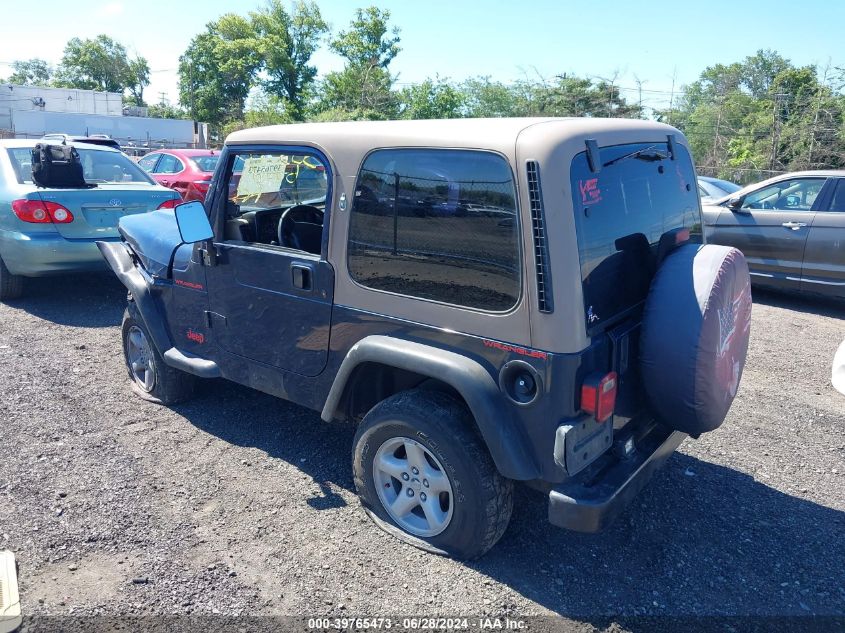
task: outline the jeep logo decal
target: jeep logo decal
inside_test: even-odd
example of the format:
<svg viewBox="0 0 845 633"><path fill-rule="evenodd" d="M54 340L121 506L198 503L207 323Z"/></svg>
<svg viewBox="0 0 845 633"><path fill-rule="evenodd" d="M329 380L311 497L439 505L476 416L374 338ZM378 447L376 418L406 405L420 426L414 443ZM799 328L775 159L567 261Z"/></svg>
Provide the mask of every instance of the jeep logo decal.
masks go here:
<svg viewBox="0 0 845 633"><path fill-rule="evenodd" d="M205 339L203 333L193 331L193 329L189 329L186 335L188 339L200 344L203 344Z"/></svg>

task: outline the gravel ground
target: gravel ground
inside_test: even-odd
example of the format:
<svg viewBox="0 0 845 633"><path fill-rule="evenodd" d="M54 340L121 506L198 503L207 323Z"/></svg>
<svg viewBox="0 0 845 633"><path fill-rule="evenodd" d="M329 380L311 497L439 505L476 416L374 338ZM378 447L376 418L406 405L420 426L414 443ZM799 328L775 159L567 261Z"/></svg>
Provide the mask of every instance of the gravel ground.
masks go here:
<svg viewBox="0 0 845 633"><path fill-rule="evenodd" d="M366 519L354 496L350 466L352 427L321 423L317 414L230 383L206 382L195 400L168 410L132 396L121 358L118 324L124 307L125 291L112 277L93 279L35 280L26 299L0 306L0 546L18 555L23 611L30 614L408 615L560 615L585 624L609 615L845 615L845 399L829 386L830 363L836 346L845 338L845 308L838 305L756 292L751 348L741 390L724 426L696 441L688 440L616 524L602 535L578 535L553 528L546 522L544 498L519 488L513 520L502 541L482 560L466 564L422 553L381 532Z"/></svg>

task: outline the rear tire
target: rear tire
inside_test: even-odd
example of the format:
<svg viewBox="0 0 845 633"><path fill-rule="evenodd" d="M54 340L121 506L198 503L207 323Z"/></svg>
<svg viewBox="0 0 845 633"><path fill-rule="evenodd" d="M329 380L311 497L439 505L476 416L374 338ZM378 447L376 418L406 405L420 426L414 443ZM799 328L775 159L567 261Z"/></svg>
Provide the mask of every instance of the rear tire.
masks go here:
<svg viewBox="0 0 845 633"><path fill-rule="evenodd" d="M146 327L132 308L125 310L122 326L122 336L124 356L133 391L142 398L148 401L163 405L171 405L188 399L194 395L196 377L167 365L152 340Z"/></svg>
<svg viewBox="0 0 845 633"><path fill-rule="evenodd" d="M487 552L504 534L512 512L513 483L499 474L486 448L473 431L473 419L465 405L447 393L416 389L397 394L376 405L365 417L355 436L353 462L355 484L364 509L379 527L402 540L424 550L461 559L477 558Z"/></svg>
<svg viewBox="0 0 845 633"><path fill-rule="evenodd" d="M23 293L23 277L19 275L14 275L10 273L1 257L0 259L0 301L4 301L10 299L16 299L21 297Z"/></svg>

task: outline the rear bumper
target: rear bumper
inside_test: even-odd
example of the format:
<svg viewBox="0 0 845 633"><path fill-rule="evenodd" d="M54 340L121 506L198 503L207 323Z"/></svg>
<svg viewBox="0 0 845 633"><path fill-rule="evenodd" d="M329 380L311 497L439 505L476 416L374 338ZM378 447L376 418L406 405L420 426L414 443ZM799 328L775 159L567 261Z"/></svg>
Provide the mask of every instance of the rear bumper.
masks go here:
<svg viewBox="0 0 845 633"><path fill-rule="evenodd" d="M107 270L107 266L94 240L68 240L55 233L46 232L40 233L23 233L11 231L0 231L0 253L7 267L12 274L27 276L38 276L74 272L98 271Z"/></svg>
<svg viewBox="0 0 845 633"><path fill-rule="evenodd" d="M656 426L637 440L635 453L626 458L609 453L592 466L572 479L552 489L549 494L549 521L557 526L581 532L593 533L603 530L622 512L688 435Z"/></svg>

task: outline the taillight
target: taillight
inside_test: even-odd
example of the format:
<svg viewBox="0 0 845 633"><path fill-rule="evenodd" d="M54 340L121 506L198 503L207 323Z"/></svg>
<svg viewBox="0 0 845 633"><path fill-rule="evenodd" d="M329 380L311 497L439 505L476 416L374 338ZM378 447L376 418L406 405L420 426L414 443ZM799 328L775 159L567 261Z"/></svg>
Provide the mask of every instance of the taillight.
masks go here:
<svg viewBox="0 0 845 633"><path fill-rule="evenodd" d="M73 222L74 217L70 211L58 203L47 201L21 199L12 202L12 208L14 213L20 220L30 223L54 223L63 224Z"/></svg>
<svg viewBox="0 0 845 633"><path fill-rule="evenodd" d="M618 384L618 377L614 371L604 375L599 373L589 375L585 380L581 389L581 409L595 418L598 422L602 422L610 418L614 411Z"/></svg>
<svg viewBox="0 0 845 633"><path fill-rule="evenodd" d="M160 204L157 208L158 210L167 209L172 209L180 203L182 199L169 199Z"/></svg>

